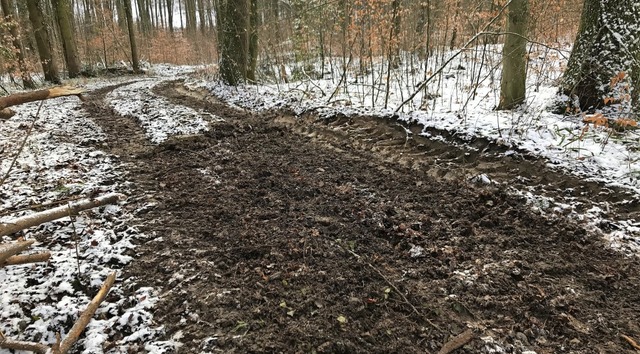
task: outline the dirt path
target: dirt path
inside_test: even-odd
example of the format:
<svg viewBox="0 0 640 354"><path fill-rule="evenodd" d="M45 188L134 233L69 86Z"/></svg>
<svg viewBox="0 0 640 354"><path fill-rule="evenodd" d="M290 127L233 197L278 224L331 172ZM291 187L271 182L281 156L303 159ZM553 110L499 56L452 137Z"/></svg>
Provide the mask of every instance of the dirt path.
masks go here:
<svg viewBox="0 0 640 354"><path fill-rule="evenodd" d="M549 220L534 214L523 201L494 187L469 184L461 171L484 170L507 173L513 166L540 171L536 162L522 161L521 165L505 163L494 157L458 150L407 135L405 129L383 121L336 119L327 125L307 117L299 121L279 114L252 115L180 88L176 82L156 88L156 93L168 97L172 102L204 109L226 120L212 123L210 133L173 139L158 146L150 145L133 119L116 115L101 102L108 89L95 93L85 107L111 138L108 149L129 166L129 177L140 203L153 202L155 206L139 216L144 231L159 238L139 246L139 255L125 276L161 290L161 300L154 314L157 322L166 326L168 338L182 330L183 353L216 352L241 353L435 353L453 336L473 327L476 338L456 353L490 352L498 347L510 352L534 350L538 353L625 353L631 349L619 334L639 337L638 316L640 263L608 249L597 235L589 235L582 227L561 219ZM589 184L564 181L577 187L585 185L584 198L592 191Z"/></svg>

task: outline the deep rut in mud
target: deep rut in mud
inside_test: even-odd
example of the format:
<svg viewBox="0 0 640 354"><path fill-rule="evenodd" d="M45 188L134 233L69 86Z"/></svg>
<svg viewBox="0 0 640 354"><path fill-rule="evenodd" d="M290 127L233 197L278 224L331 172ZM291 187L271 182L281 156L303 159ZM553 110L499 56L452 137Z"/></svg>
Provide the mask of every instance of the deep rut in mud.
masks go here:
<svg viewBox="0 0 640 354"><path fill-rule="evenodd" d="M457 353L488 352L498 344L510 353L530 349L540 353L621 353L631 349L619 334L638 335L638 262L611 251L597 235L589 235L582 227L561 218L547 219L535 214L521 200L495 186L477 186L467 182L468 172L509 171L499 159L457 154L455 149L425 142L388 122L342 119L317 122L310 116L295 120L277 112L255 115L224 105L212 98L184 91L176 82L156 87L155 92L176 103L202 109L223 118L224 122L211 122L209 133L172 139L155 147L149 144L133 118L117 116L101 102L107 90L96 92L85 107L109 136L107 151L118 155L128 168L134 204L156 203L138 216L145 232L158 238L138 246L139 255L126 271L125 278L160 289L161 298L155 310L155 320L167 327L167 338L182 330L184 346L178 352L407 353L437 352L447 340L471 327L476 337ZM533 170L538 162L526 162Z"/></svg>

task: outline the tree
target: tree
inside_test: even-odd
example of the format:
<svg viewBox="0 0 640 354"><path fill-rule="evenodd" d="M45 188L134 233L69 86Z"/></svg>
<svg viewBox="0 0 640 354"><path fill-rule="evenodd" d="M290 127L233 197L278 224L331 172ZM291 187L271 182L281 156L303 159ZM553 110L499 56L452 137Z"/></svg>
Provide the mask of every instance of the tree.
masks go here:
<svg viewBox="0 0 640 354"><path fill-rule="evenodd" d="M255 73L257 64L258 52L258 38L259 40L258 32L259 22L260 20L258 8L258 0L250 0L250 33L248 53L248 57L247 72L246 77L251 83L256 81Z"/></svg>
<svg viewBox="0 0 640 354"><path fill-rule="evenodd" d="M136 73L140 72L139 60L138 55L137 45L135 35L135 27L132 14L131 0L124 0L124 9L126 17L127 24L130 44L132 58L132 62L133 70Z"/></svg>
<svg viewBox="0 0 640 354"><path fill-rule="evenodd" d="M52 55L50 45L51 41L48 30L48 25L46 21L41 7L40 0L27 0L27 8L29 13L29 17L33 30L40 59L44 74L45 80L56 84L60 83L59 71L55 60Z"/></svg>
<svg viewBox="0 0 640 354"><path fill-rule="evenodd" d="M247 75L249 72L249 44L250 22L250 0L220 0L218 4L219 21L218 32L220 51L220 71L222 79L230 85L236 85L243 81L247 81Z"/></svg>
<svg viewBox="0 0 640 354"><path fill-rule="evenodd" d="M21 41L20 40L20 35L18 29L17 19L15 12L13 1L9 0L0 0L0 3L6 20L9 24L9 29L11 36L18 63L18 69L21 75L24 87L30 89L35 88L35 85L30 75L26 64L25 55L25 51Z"/></svg>
<svg viewBox="0 0 640 354"><path fill-rule="evenodd" d="M65 61L67 65L68 74L69 78L74 78L79 76L81 72L81 66L78 55L77 47L75 42L75 38L73 20L73 14L70 2L70 0L52 0L53 4L55 10L63 48Z"/></svg>
<svg viewBox="0 0 640 354"><path fill-rule="evenodd" d="M503 50L503 68L501 84L500 102L498 106L498 110L505 110L512 109L524 102L526 94L526 71L527 67L526 48L526 40L529 12L529 5L528 0L513 0L509 5L507 33Z"/></svg>
<svg viewBox="0 0 640 354"><path fill-rule="evenodd" d="M561 86L562 93L578 99L580 107L584 110L605 106L605 100L612 89L609 84L612 78L623 72L630 73L632 103L636 110L640 109L639 91L640 87L640 38L638 34L640 30L640 0L585 0L578 33Z"/></svg>

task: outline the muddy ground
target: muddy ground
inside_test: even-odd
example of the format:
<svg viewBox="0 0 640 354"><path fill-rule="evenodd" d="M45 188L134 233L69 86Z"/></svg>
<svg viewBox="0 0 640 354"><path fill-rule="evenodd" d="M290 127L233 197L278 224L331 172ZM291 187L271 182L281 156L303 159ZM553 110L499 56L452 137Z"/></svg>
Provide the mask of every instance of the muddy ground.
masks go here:
<svg viewBox="0 0 640 354"><path fill-rule="evenodd" d="M178 81L160 86L154 91L175 103L202 109L224 118L224 122L211 122L211 130L203 135L173 138L157 147L150 144L133 118L116 116L102 100L110 88L96 91L84 106L109 136L107 149L128 166L132 205L156 204L137 216L145 232L158 237L139 246L137 259L127 268L123 277L135 279L139 285L158 287L162 296L154 313L157 323L166 326L167 339L182 331L180 353L220 352L234 353L436 353L454 336L473 328L473 338L455 353L489 352L500 347L511 354L533 349L538 353L630 353L632 349L619 335L625 334L639 339L639 260L627 258L607 247L601 237L562 217L546 218L534 213L522 199L505 192L505 186L478 185L467 180L470 174L489 171L503 181L525 181L547 193L571 193L576 199L613 198L596 192L600 187L548 170L543 162L516 156L497 156L496 149L487 145L482 153L453 147L411 135L412 127L402 127L391 121L364 117L318 120L310 115L296 119L282 112L253 114L227 106L202 93L187 91ZM630 205L623 213L636 213Z"/></svg>

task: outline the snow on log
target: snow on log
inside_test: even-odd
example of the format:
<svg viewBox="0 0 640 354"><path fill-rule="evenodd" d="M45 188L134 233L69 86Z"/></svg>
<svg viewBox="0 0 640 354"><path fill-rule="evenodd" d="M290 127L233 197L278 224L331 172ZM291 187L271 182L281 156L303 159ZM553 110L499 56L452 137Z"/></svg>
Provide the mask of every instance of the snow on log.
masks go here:
<svg viewBox="0 0 640 354"><path fill-rule="evenodd" d="M31 246L35 241L31 240L29 241L23 241L12 243L0 244L0 265L4 264L9 258L23 251Z"/></svg>
<svg viewBox="0 0 640 354"><path fill-rule="evenodd" d="M121 194L111 193L100 197L89 199L80 200L76 202L72 202L67 205L61 206L44 211L17 218L11 221L0 223L0 237L12 234L25 229L62 218L66 216L75 215L84 210L89 209L108 204L112 204L120 200Z"/></svg>
<svg viewBox="0 0 640 354"><path fill-rule="evenodd" d="M0 119L5 120L12 117L15 113L14 111L8 108L9 107L31 102L66 96L78 96L81 100L83 99L82 95L85 90L68 86L61 86L48 89L46 89L28 92L14 94L2 97L0 97Z"/></svg>

